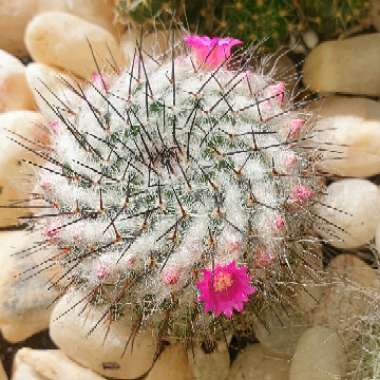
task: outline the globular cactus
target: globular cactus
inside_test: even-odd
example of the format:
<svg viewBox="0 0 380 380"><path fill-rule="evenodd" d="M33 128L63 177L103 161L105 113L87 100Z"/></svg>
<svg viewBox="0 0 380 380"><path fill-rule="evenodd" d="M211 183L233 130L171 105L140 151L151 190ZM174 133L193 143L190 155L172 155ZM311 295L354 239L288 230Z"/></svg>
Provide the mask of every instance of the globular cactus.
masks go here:
<svg viewBox="0 0 380 380"><path fill-rule="evenodd" d="M252 333L252 320L260 317L261 309L294 304L291 283L296 283L313 256L317 238L313 232L313 223L317 218L312 207L323 191L323 176L313 168L319 148L309 143L310 133L308 112L303 110L304 100L296 102L283 83L273 80L274 72L254 56L254 47L243 49L241 41L231 38L185 37L186 47L174 44L174 33L170 51L158 58L145 53L138 43L129 69L120 73L116 66L112 74L98 70L88 87L64 80L72 96L56 94L57 105L49 104L58 118L49 124L52 142L51 150L33 150L47 162L43 165L31 163L39 168L39 184L34 196L53 209L34 218L35 227L41 228L46 237L28 251L38 250L50 245L56 246L58 254L28 270L33 275L55 265L63 270L51 281L63 292L77 287L84 295L83 304L109 305L102 319L129 318L140 328L153 328L159 335L212 341L226 333ZM311 268L309 275L314 278L318 275Z"/></svg>
<svg viewBox="0 0 380 380"><path fill-rule="evenodd" d="M210 1L174 1L158 0L136 1L118 0L116 4L116 13L120 22L128 24L132 22L143 23L148 26L157 27L161 20L171 19L173 13L183 22L202 33L217 33L221 35L231 34L247 41L265 40L265 46L269 49L276 49L284 44L289 43L289 37L298 40L303 33L311 29L324 39L331 39L352 28L357 28L362 22L364 26L370 7L370 0L341 0L330 2L318 0L277 1L269 0L227 0L214 2Z"/></svg>

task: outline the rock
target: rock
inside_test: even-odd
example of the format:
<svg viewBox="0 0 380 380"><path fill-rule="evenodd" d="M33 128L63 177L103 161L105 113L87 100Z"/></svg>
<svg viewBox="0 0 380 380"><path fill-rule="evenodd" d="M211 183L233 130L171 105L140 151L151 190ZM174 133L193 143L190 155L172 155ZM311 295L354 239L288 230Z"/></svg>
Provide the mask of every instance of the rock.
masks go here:
<svg viewBox="0 0 380 380"><path fill-rule="evenodd" d="M105 380L105 379L86 368L81 367L71 360L60 350L36 350L28 348L22 348L16 353L14 368L14 378L17 373L20 366L24 372L28 367L33 376L38 376L37 379L56 380L65 380L69 379L84 380ZM23 380L29 380L29 377L24 377ZM21 380L22 378L18 375Z"/></svg>
<svg viewBox="0 0 380 380"><path fill-rule="evenodd" d="M26 81L24 65L15 57L0 49L0 112L4 112L21 109L31 110L35 109L33 97Z"/></svg>
<svg viewBox="0 0 380 380"><path fill-rule="evenodd" d="M156 353L157 343L151 332L142 331L135 337L133 347L129 345L123 356L123 350L133 327L129 321L128 316L124 316L121 320L113 322L106 337L108 323L101 323L91 334L87 334L101 318L104 312L104 307L87 306L85 312L81 312L84 306L85 299L83 295L76 292L67 294L54 306L50 324L50 334L52 339L58 347L62 349L64 353L83 366L107 377L126 378L137 378L146 373L152 365ZM70 308L70 312L61 315Z"/></svg>
<svg viewBox="0 0 380 380"><path fill-rule="evenodd" d="M287 358L291 358L294 353L298 339L309 326L309 322L305 319L305 315L301 313L295 314L290 311L288 315L279 307L274 310L269 309L260 311L261 319L265 322L266 326L264 326L262 322L255 317L253 324L255 335L261 344L268 352L268 353Z"/></svg>
<svg viewBox="0 0 380 380"><path fill-rule="evenodd" d="M13 1L2 0L0 3L0 48L5 50L17 56L27 56L27 53L24 42L24 31L29 21L34 15L36 11L36 0L30 0L26 1L22 0L11 0Z"/></svg>
<svg viewBox="0 0 380 380"><path fill-rule="evenodd" d="M68 88L59 78L63 78L70 83L74 84L71 77L62 72L44 64L32 63L26 67L26 74L27 80L39 109L46 119L50 121L57 119L57 115L53 112L47 103L43 99L40 94L51 104L54 106L58 106L63 107L63 104L58 101L57 97L67 104L67 99L69 96L73 99L73 94Z"/></svg>
<svg viewBox="0 0 380 380"><path fill-rule="evenodd" d="M189 349L188 352L188 358L189 364L194 380L225 380L228 375L230 367L230 359L227 344L223 341L217 343L216 349L210 353L206 353L200 346L194 345L193 350Z"/></svg>
<svg viewBox="0 0 380 380"><path fill-rule="evenodd" d="M157 31L144 35L142 39L142 46L143 52L148 54L154 57L159 57L164 54L170 54L171 44L172 46L172 40L171 33L166 30L157 30ZM132 62L135 50L138 49L138 43L140 43L141 39L139 30L132 30L130 29L125 32L121 38L121 48L127 61ZM182 45L183 37L183 33L175 31L175 46ZM148 61L146 64L149 64L149 58ZM136 55L139 54L137 50Z"/></svg>
<svg viewBox="0 0 380 380"><path fill-rule="evenodd" d="M313 209L319 223L315 223L315 227L323 239L327 241L334 246L340 248L355 248L370 242L374 238L375 234L376 228L380 221L380 193L376 185L369 181L364 179L345 179L330 184L327 188L327 195L323 196Z"/></svg>
<svg viewBox="0 0 380 380"><path fill-rule="evenodd" d="M46 380L46 378L44 378L37 373L36 372L31 366L26 363L19 361L16 354L15 360L13 364L13 368L11 380Z"/></svg>
<svg viewBox="0 0 380 380"><path fill-rule="evenodd" d="M117 30L113 22L113 15L112 0L17 0L10 1L3 0L0 3L0 49L3 49L17 56L23 57L28 55L24 40L24 35L27 25L34 16L39 13L52 10L62 11L74 14L86 20L103 27L116 34Z"/></svg>
<svg viewBox="0 0 380 380"><path fill-rule="evenodd" d="M380 0L372 0L371 5L371 9L370 14L372 25L377 29L375 30L380 31Z"/></svg>
<svg viewBox="0 0 380 380"><path fill-rule="evenodd" d="M343 176L353 176L357 177L374 175L380 172L380 108L378 102L369 99L361 98L351 98L340 96L331 96L318 103L313 110L317 118L313 126L315 133L311 132L310 144L314 146L326 149L326 151L319 152L320 158L317 164L319 169L328 173Z"/></svg>
<svg viewBox="0 0 380 380"><path fill-rule="evenodd" d="M233 363L227 380L288 380L289 365L288 360L281 358L272 356L266 353L262 346L259 344L254 344L247 347L239 353L236 359Z"/></svg>
<svg viewBox="0 0 380 380"><path fill-rule="evenodd" d="M16 138L6 130L12 131L32 141L39 141L44 144L48 142L44 128L45 121L40 113L29 111L12 111L12 112L0 114L0 138L1 142L0 161L0 207L0 227L11 226L17 225L19 222L18 218L23 216L30 215L33 211L27 207L26 200L34 187L33 177L36 169L31 165L22 161L23 159L32 161L35 163L41 163L41 159L32 153L7 138L11 137ZM16 208L5 208L11 206Z"/></svg>
<svg viewBox="0 0 380 380"><path fill-rule="evenodd" d="M376 229L375 240L376 247L378 252L380 253L380 224L379 224Z"/></svg>
<svg viewBox="0 0 380 380"><path fill-rule="evenodd" d="M302 38L306 46L310 49L312 49L316 47L319 41L319 38L317 34L314 30L308 29L310 30L308 30L302 34Z"/></svg>
<svg viewBox="0 0 380 380"><path fill-rule="evenodd" d="M359 321L367 319L372 302L371 292L378 291L380 282L377 273L373 269L360 259L352 255L344 254L340 254L331 261L327 268L327 274L326 283L329 284L321 301L314 314L313 321L315 325L326 325L332 328L349 341L351 342L359 336L360 330L356 328Z"/></svg>
<svg viewBox="0 0 380 380"><path fill-rule="evenodd" d="M96 57L98 63L101 70L111 71L114 59L119 69L123 68L124 60L121 51L117 42L111 33L99 26L88 22L78 17L61 12L45 12L33 18L27 28L25 35L25 41L29 52L34 60L40 63L57 67L84 78L89 79L97 69L91 53L90 43Z"/></svg>
<svg viewBox="0 0 380 380"><path fill-rule="evenodd" d="M341 380L345 376L346 360L342 344L336 332L328 328L322 327L314 327L307 330L302 336L297 344L297 348L291 363L289 376L289 380Z"/></svg>
<svg viewBox="0 0 380 380"><path fill-rule="evenodd" d="M303 69L304 81L305 85L313 90L321 92L335 92L362 95L380 96L380 67L378 63L380 59L380 33L372 33L342 40L324 42L319 45L307 56Z"/></svg>
<svg viewBox="0 0 380 380"><path fill-rule="evenodd" d="M90 22L98 25L106 29L111 32L117 37L118 31L114 21L114 9L112 0L37 0L38 13L49 11L57 11L66 12L80 17Z"/></svg>
<svg viewBox="0 0 380 380"><path fill-rule="evenodd" d="M153 367L147 376L145 380L165 380L169 379L182 380L194 380L188 361L187 352L183 345L179 344L174 344L176 345L171 345L165 348L158 358Z"/></svg>
<svg viewBox="0 0 380 380"><path fill-rule="evenodd" d="M17 342L22 341L34 334L47 328L49 324L49 319L51 311L48 307L57 295L57 292L53 289L48 291L48 279L52 272L43 272L31 278L27 279L28 275L36 272L31 272L20 277L21 273L53 255L54 250L50 248L38 251L34 251L31 256L13 255L32 246L43 239L38 233L31 234L25 231L14 231L0 233L1 260L0 273L0 326L4 338L11 342Z"/></svg>

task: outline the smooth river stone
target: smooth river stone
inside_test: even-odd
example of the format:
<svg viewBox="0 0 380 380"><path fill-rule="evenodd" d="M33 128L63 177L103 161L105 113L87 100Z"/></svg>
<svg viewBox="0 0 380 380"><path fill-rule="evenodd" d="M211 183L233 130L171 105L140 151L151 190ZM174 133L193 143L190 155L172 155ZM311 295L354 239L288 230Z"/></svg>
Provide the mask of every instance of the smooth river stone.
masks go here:
<svg viewBox="0 0 380 380"><path fill-rule="evenodd" d="M133 346L129 345L126 352L122 355L126 343L133 327L127 316L117 321L113 322L105 339L105 334L107 333L108 323L100 323L92 333L87 334L101 318L104 313L105 307L87 306L85 312L81 312L86 301L83 294L76 291L67 294L58 301L52 312L50 326L50 335L55 344L69 357L80 364L104 376L112 378L132 379L140 377L146 373L151 367L157 350L157 342L152 332L144 331L139 332L135 338ZM70 312L65 312L71 308Z"/></svg>
<svg viewBox="0 0 380 380"><path fill-rule="evenodd" d="M288 380L289 366L289 361L286 359L273 356L265 352L264 348L259 344L255 344L247 347L240 352L233 363L227 380Z"/></svg>
<svg viewBox="0 0 380 380"><path fill-rule="evenodd" d="M19 218L24 216L31 215L33 210L27 207L27 203L24 199L29 199L30 193L33 189L35 185L35 167L21 160L29 160L39 165L43 160L19 145L9 139L9 137L20 141L20 137L13 136L9 131L16 133L32 141L40 142L45 145L48 141L46 131L44 130L45 120L40 113L29 111L14 111L0 114L0 139L1 143L0 158L0 205L5 206L12 206L11 202L19 202L16 208L0 208L0 227L14 226L19 224Z"/></svg>
<svg viewBox="0 0 380 380"><path fill-rule="evenodd" d="M317 46L306 58L303 70L304 85L311 89L319 92L328 93L345 93L357 95L363 95L380 96L380 33L372 33L345 39L324 42Z"/></svg>
<svg viewBox="0 0 380 380"><path fill-rule="evenodd" d="M313 146L322 148L326 150L318 152L320 157L316 167L325 172L334 175L357 177L371 176L380 173L380 107L378 101L362 98L353 98L341 96L330 96L315 104L313 108L315 120L309 143Z"/></svg>
<svg viewBox="0 0 380 380"><path fill-rule="evenodd" d="M90 43L101 71L112 71L113 59L114 59L119 69L123 68L124 64L124 59L118 43L113 35L105 29L99 26L86 21L76 16L61 12L45 12L33 18L33 19L28 25L25 35L25 40L29 53L35 61L60 68L85 79L91 79L92 75L98 70L91 53Z"/></svg>
<svg viewBox="0 0 380 380"><path fill-rule="evenodd" d="M36 350L28 348L22 348L17 353L15 358L13 379L28 380L36 379L53 380L65 380L69 379L76 380L105 380L105 378L98 375L86 368L80 366L71 360L60 350Z"/></svg>
<svg viewBox="0 0 380 380"><path fill-rule="evenodd" d="M324 240L336 247L341 248L354 248L359 247L368 243L374 238L377 226L380 222L380 192L376 185L369 181L364 179L345 179L330 184L327 188L327 195L323 196L318 203L314 207L314 211L317 216L315 227Z"/></svg>
<svg viewBox="0 0 380 380"><path fill-rule="evenodd" d="M342 343L334 330L324 327L314 327L307 330L302 336L297 344L297 348L291 363L289 375L289 380L341 380L345 377L346 359Z"/></svg>
<svg viewBox="0 0 380 380"><path fill-rule="evenodd" d="M27 273L25 271L56 254L54 248L47 248L33 252L33 254L25 257L17 253L31 247L44 238L38 233L30 233L25 231L0 232L0 247L1 254L0 277L0 327L4 338L11 342L17 342L22 341L40 331L48 328L51 309L49 306L58 294L55 289L48 290L49 279L54 273L53 269L39 273L38 275L29 278L27 277L37 271L32 271ZM24 272L23 277L19 275Z"/></svg>
<svg viewBox="0 0 380 380"><path fill-rule="evenodd" d="M35 105L33 97L26 80L25 71L25 66L15 57L3 50L0 50L0 112L4 112L21 109L30 110L35 110Z"/></svg>

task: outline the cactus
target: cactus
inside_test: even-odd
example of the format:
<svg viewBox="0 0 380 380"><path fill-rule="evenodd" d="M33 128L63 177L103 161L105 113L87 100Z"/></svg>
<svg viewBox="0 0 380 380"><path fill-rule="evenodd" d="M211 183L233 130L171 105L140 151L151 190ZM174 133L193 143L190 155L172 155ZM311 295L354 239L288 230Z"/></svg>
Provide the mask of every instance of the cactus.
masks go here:
<svg viewBox="0 0 380 380"><path fill-rule="evenodd" d="M297 40L302 33L310 29L314 30L320 37L325 39L334 38L346 30L356 26L367 18L370 7L370 0L342 0L330 2L318 0L281 1L265 0L232 0L199 2L195 1L175 1L171 2L159 0L134 1L118 0L116 7L116 13L121 23L129 23L133 21L139 24L144 23L156 28L159 20L170 19L173 9L175 14L185 25L189 24L191 28L207 34L216 32L222 35L231 34L246 41L265 40L265 44L268 49L275 49L289 42L290 35Z"/></svg>
<svg viewBox="0 0 380 380"><path fill-rule="evenodd" d="M174 32L170 50L158 58L146 54L138 43L130 69L121 72L113 65L114 73L97 70L88 86L62 79L72 95L56 94L57 104L51 104L43 97L58 117L48 125L52 142L50 149L36 150L35 145L19 136L13 139L46 160L45 164L29 163L37 168L39 180L34 196L53 210L32 218L34 228L40 228L45 237L27 250L28 254L53 244L58 253L23 273L29 277L55 266L62 271L51 281L63 294L74 287L85 293L82 304L106 305L103 319L130 318L135 325L135 333L141 328L152 328L160 335L212 342L226 334L252 334L254 320L260 320L261 309L295 307L293 284L303 281L305 274L316 280L319 276L312 264L318 239L313 231L313 208L324 188L323 176L315 168L319 148L309 144L310 131L309 114L302 107L307 100L295 101L295 96L274 79L274 70L255 57L255 47L243 48L239 39L186 36L186 46L174 44Z"/></svg>

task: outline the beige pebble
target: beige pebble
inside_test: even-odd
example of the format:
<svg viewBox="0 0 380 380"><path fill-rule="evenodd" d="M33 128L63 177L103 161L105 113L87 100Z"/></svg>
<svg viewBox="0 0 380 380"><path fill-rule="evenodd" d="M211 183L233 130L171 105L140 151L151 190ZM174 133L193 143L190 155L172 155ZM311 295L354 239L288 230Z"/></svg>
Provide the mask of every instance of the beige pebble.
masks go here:
<svg viewBox="0 0 380 380"><path fill-rule="evenodd" d="M369 99L361 98L350 98L342 96L331 96L317 103L313 111L317 118L314 127L310 141L312 145L326 149L327 150L319 152L320 159L317 164L319 169L323 171L334 175L362 177L363 176L370 176L380 172L380 108L378 102Z"/></svg>
<svg viewBox="0 0 380 380"><path fill-rule="evenodd" d="M359 320L366 320L372 303L371 292L378 289L380 283L377 274L373 269L360 259L352 255L344 254L340 254L331 261L327 268L327 274L326 283L329 284L313 317L314 324L319 325L326 325L333 328L350 341L357 338L360 332L357 328Z"/></svg>
<svg viewBox="0 0 380 380"><path fill-rule="evenodd" d="M20 57L26 57L28 54L24 41L24 36L27 25L34 16L42 12L55 10L71 13L100 26L105 28L116 35L118 34L118 30L113 21L114 20L112 0L0 0L0 48Z"/></svg>
<svg viewBox="0 0 380 380"><path fill-rule="evenodd" d="M38 63L31 63L26 68L26 76L29 85L39 109L46 119L50 121L58 118L49 105L63 109L67 106L70 107L70 100L75 98L72 92L65 83L64 80L73 85L75 84L70 77L63 72L46 65Z"/></svg>
<svg viewBox="0 0 380 380"><path fill-rule="evenodd" d="M27 207L26 199L29 199L29 195L35 185L34 175L36 169L31 165L22 161L23 159L32 161L35 163L41 163L41 159L9 139L9 137L15 138L8 130L12 131L32 141L46 143L47 139L45 132L43 128L45 121L40 113L29 111L14 111L6 113L0 114L0 137L1 141L0 160L0 205L5 207L9 206L20 207L18 208L0 208L0 226L12 226L20 224L18 218L31 214L32 210Z"/></svg>
<svg viewBox="0 0 380 380"><path fill-rule="evenodd" d="M25 66L15 57L3 50L0 50L0 112L4 112L21 109L30 110L36 109L32 94L27 83L25 73Z"/></svg>
<svg viewBox="0 0 380 380"><path fill-rule="evenodd" d="M191 371L188 361L187 352L183 345L179 344L174 344L176 345L171 345L165 348L158 358L145 380L165 380L169 379L182 380L195 380Z"/></svg>
<svg viewBox="0 0 380 380"><path fill-rule="evenodd" d="M29 368L29 372L38 376L37 379L56 380L66 380L70 379L74 380L105 380L105 379L86 368L80 366L71 360L60 350L36 350L28 348L22 348L17 352L15 360L14 371L17 374L18 367L24 365ZM29 377L24 377L24 380L29 380Z"/></svg>
<svg viewBox="0 0 380 380"><path fill-rule="evenodd" d="M247 347L240 352L232 365L228 378L228 380L288 380L289 364L288 360L270 355L264 349L260 344L254 344Z"/></svg>
<svg viewBox="0 0 380 380"><path fill-rule="evenodd" d="M296 351L291 362L289 380L339 380L343 379L345 375L346 361L342 343L335 331L324 327L314 327L309 329L303 334L298 343Z"/></svg>
<svg viewBox="0 0 380 380"><path fill-rule="evenodd" d="M75 15L100 26L112 32L115 36L119 33L114 21L114 8L112 0L37 0L38 13L49 11L57 11L66 12Z"/></svg>
<svg viewBox="0 0 380 380"><path fill-rule="evenodd" d="M322 237L325 240L334 246L340 248L355 248L370 242L374 238L375 234L376 228L380 221L380 193L376 185L369 181L364 179L345 179L330 184L327 188L327 195L323 196L318 204L314 207L314 211L318 218L315 227Z"/></svg>
<svg viewBox="0 0 380 380"><path fill-rule="evenodd" d="M119 45L113 35L105 29L97 25L88 22L78 17L61 12L45 12L35 17L28 25L25 36L25 40L28 50L35 61L60 68L80 77L90 79L94 72L97 72L97 67L91 53L91 49L88 42L89 41L92 48L101 71L111 71L113 66L117 65L120 70L124 65L124 60Z"/></svg>
<svg viewBox="0 0 380 380"><path fill-rule="evenodd" d="M289 358L293 355L299 338L309 326L309 323L303 313L294 314L292 311L288 314L278 307L273 310L269 309L260 311L261 321L255 317L253 325L255 334L262 346L270 353L277 356L281 356L285 358ZM265 325L261 322L264 321Z"/></svg>
<svg viewBox="0 0 380 380"><path fill-rule="evenodd" d="M53 248L46 248L26 257L14 254L30 247L34 244L42 240L42 236L36 233L31 234L25 231L14 231L12 232L1 232L0 237L1 264L0 267L0 326L4 338L11 342L17 342L22 341L34 334L48 327L51 309L47 308L57 295L55 289L48 290L48 279L51 272L43 272L31 278L26 275L19 277L21 273L48 258L55 252Z"/></svg>
<svg viewBox="0 0 380 380"><path fill-rule="evenodd" d="M44 378L37 373L31 366L26 363L19 360L18 359L16 354L15 360L13 363L13 368L11 380L46 380L46 378Z"/></svg>
<svg viewBox="0 0 380 380"><path fill-rule="evenodd" d="M226 345L225 341L221 341L216 344L215 350L209 353L204 351L202 347L198 345L194 345L193 349L188 349L188 355L189 365L194 378L194 380L225 380L229 372L230 364L230 359L227 345Z"/></svg>
<svg viewBox="0 0 380 380"><path fill-rule="evenodd" d="M307 56L303 69L304 84L313 90L325 93L332 93L336 92L360 95L365 95L380 96L380 68L379 64L380 58L380 33L373 33L350 38L344 40L330 41L324 42L319 45Z"/></svg>
<svg viewBox="0 0 380 380"><path fill-rule="evenodd" d="M58 347L62 349L65 354L80 364L106 377L127 378L137 378L146 373L152 365L156 352L156 340L151 332L145 331L141 332L135 337L133 347L129 345L124 355L122 354L132 328L127 316L112 324L105 340L108 324L102 322L89 336L88 333L104 314L104 307L88 306L85 312L80 313L84 305L78 301L85 299L82 293L69 293L60 299L53 310L50 325L50 334L52 339ZM66 311L73 306L71 312L61 315Z"/></svg>

